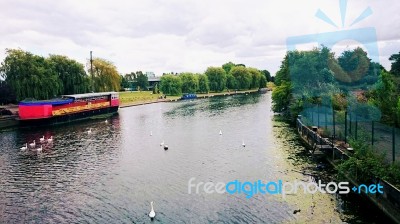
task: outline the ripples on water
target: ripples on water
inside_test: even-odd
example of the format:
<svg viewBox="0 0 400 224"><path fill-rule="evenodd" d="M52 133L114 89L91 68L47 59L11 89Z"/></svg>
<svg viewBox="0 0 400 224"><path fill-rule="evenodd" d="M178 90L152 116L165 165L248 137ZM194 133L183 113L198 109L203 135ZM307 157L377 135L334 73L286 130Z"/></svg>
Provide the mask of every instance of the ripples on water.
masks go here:
<svg viewBox="0 0 400 224"><path fill-rule="evenodd" d="M305 178L305 176L292 171L294 166L287 159L284 148L301 147L297 142L290 146L281 143L286 141L284 135L276 135L277 130L272 118L270 94L262 95L236 96L170 103L163 103L120 109L119 115L108 118L108 124L101 119L43 128L23 129L0 133L1 146L0 151L0 221L8 223L32 222L37 223L116 223L149 222L147 215L150 209L150 201L154 201L156 216L155 222L166 223L256 223L309 222L315 220L325 222L340 222L340 215L334 211L335 203L331 201L333 197L321 197L316 199L322 210L316 210L312 215L305 209L298 215L293 214L293 210L302 206L307 209L310 205L303 201L315 200L307 196L301 195L285 201L278 196L264 195L256 195L247 200L244 195L212 194L188 194L188 180L194 176L197 182L227 182L237 179L243 181L254 181L260 179L266 181L276 181L282 177ZM22 152L18 149L27 142L38 141L43 134L47 137L54 136L53 144L43 144L44 149L41 154L31 151ZM163 140L171 148L165 152L160 145ZM241 145L243 140L247 143L245 149ZM86 132L92 127L92 135ZM224 135L218 134L221 129Z"/></svg>

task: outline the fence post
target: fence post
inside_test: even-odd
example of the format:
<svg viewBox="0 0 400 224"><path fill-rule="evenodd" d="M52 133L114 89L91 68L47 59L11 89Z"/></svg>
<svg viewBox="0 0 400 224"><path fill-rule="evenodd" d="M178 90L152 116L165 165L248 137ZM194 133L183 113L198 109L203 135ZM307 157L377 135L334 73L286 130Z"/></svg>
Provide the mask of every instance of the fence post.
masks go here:
<svg viewBox="0 0 400 224"><path fill-rule="evenodd" d="M392 158L394 164L395 161L395 127L392 127Z"/></svg>
<svg viewBox="0 0 400 224"><path fill-rule="evenodd" d="M317 126L319 130L320 124L320 105L318 104L317 103L318 107L317 106L318 110L317 114L318 116L317 121L318 125Z"/></svg>
<svg viewBox="0 0 400 224"><path fill-rule="evenodd" d="M358 122L356 117L355 126L355 140L357 140L357 136Z"/></svg>
<svg viewBox="0 0 400 224"><path fill-rule="evenodd" d="M336 132L335 134L336 130L335 117L335 113L334 108L332 108L333 110L333 138L336 138Z"/></svg>
<svg viewBox="0 0 400 224"><path fill-rule="evenodd" d="M345 132L344 141L346 145L347 143L347 111L345 111Z"/></svg>
<svg viewBox="0 0 400 224"><path fill-rule="evenodd" d="M327 107L324 107L325 117L325 130L327 130Z"/></svg>
<svg viewBox="0 0 400 224"><path fill-rule="evenodd" d="M371 140L371 144L373 147L374 143L374 121L372 121L372 127Z"/></svg>

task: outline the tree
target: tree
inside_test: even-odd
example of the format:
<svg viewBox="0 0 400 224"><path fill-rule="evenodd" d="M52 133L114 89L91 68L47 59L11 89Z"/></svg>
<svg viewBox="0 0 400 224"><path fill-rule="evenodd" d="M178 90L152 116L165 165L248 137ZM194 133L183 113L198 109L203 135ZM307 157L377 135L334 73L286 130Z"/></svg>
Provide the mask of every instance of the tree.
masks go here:
<svg viewBox="0 0 400 224"><path fill-rule="evenodd" d="M84 66L76 61L65 56L59 55L49 55L51 56L47 59L52 66L52 70L57 74L62 83L62 94L66 95L71 94L85 93L89 91L90 87L89 78L85 71Z"/></svg>
<svg viewBox="0 0 400 224"><path fill-rule="evenodd" d="M199 86L199 81L196 76L192 73L181 73L179 76L182 82L182 92L185 93L195 93L197 90Z"/></svg>
<svg viewBox="0 0 400 224"><path fill-rule="evenodd" d="M130 86L129 82L127 81L126 76L120 75L121 81L121 86L120 90L121 89L129 88Z"/></svg>
<svg viewBox="0 0 400 224"><path fill-rule="evenodd" d="M136 72L136 77L135 81L136 81L138 87L143 90L147 90L149 85L148 79L149 78L145 75L140 71L137 71L139 72Z"/></svg>
<svg viewBox="0 0 400 224"><path fill-rule="evenodd" d="M262 70L260 71L263 76L264 74L264 78L265 77L267 82L272 82L272 78L269 71L267 70Z"/></svg>
<svg viewBox="0 0 400 224"><path fill-rule="evenodd" d="M238 67L234 67L230 72L230 73L235 79L237 84L237 88L240 89L249 89L251 86L252 80L252 76L246 67L240 66L236 66Z"/></svg>
<svg viewBox="0 0 400 224"><path fill-rule="evenodd" d="M247 68L248 71L251 75L252 80L251 83L250 88L254 89L255 88L259 88L260 86L260 81L262 76L263 76L260 71L254 68Z"/></svg>
<svg viewBox="0 0 400 224"><path fill-rule="evenodd" d="M10 86L4 81L1 81L0 79L0 105L5 104L14 103L16 100L16 98L15 94L12 90Z"/></svg>
<svg viewBox="0 0 400 224"><path fill-rule="evenodd" d="M261 76L259 84L259 88L265 88L267 84L267 80L265 76Z"/></svg>
<svg viewBox="0 0 400 224"><path fill-rule="evenodd" d="M156 83L153 89L153 94L158 94L159 93L158 84Z"/></svg>
<svg viewBox="0 0 400 224"><path fill-rule="evenodd" d="M6 57L2 63L1 69L1 73L5 76L5 80L15 94L18 101L28 98L34 98L39 100L51 98L62 93L62 83L57 74L53 69L53 66L43 57L18 49L6 49Z"/></svg>
<svg viewBox="0 0 400 224"><path fill-rule="evenodd" d="M209 83L208 78L206 75L201 74L199 75L198 76L199 85L198 92L203 93L208 93L210 89L209 87Z"/></svg>
<svg viewBox="0 0 400 224"><path fill-rule="evenodd" d="M273 106L273 111L278 112L282 112L287 110L289 106L289 104L291 100L291 87L290 83L286 81L282 81L280 85L275 88L272 94Z"/></svg>
<svg viewBox="0 0 400 224"><path fill-rule="evenodd" d="M236 66L234 63L230 62L223 64L222 67L225 71L227 75L229 73L232 68Z"/></svg>
<svg viewBox="0 0 400 224"><path fill-rule="evenodd" d="M395 120L393 115L397 114L396 113L396 107L398 103L398 97L396 93L396 87L393 81L393 75L390 73L383 71L382 71L379 78L376 89L372 92L373 97L373 101L375 105L377 105L383 114L386 121L392 122Z"/></svg>
<svg viewBox="0 0 400 224"><path fill-rule="evenodd" d="M226 84L228 89L231 89L236 90L238 88L237 83L235 77L231 74L229 73L227 76L227 84Z"/></svg>
<svg viewBox="0 0 400 224"><path fill-rule="evenodd" d="M93 61L93 77L94 75L92 82L94 86L94 91L97 92L115 91L119 91L121 80L120 76L116 68L113 63L104 59L98 58L94 58ZM90 68L89 71L90 73Z"/></svg>
<svg viewBox="0 0 400 224"><path fill-rule="evenodd" d="M182 83L181 79L177 76L173 75L165 75L161 77L160 82L160 88L163 93L169 95L180 95L182 92Z"/></svg>
<svg viewBox="0 0 400 224"><path fill-rule="evenodd" d="M225 70L221 68L217 67L208 67L205 73L207 75L209 82L210 90L213 91L220 92L224 90L226 86L226 82L227 76Z"/></svg>
<svg viewBox="0 0 400 224"><path fill-rule="evenodd" d="M400 51L398 54L394 54L390 56L389 60L392 61L393 61L391 65L391 69L390 72L396 76L400 76Z"/></svg>

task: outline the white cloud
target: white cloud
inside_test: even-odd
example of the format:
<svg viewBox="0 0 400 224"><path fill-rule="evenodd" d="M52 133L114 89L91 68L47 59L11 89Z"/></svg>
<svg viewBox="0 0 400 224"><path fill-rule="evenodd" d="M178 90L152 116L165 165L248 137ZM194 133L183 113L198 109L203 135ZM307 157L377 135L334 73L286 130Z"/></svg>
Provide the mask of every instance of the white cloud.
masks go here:
<svg viewBox="0 0 400 224"><path fill-rule="evenodd" d="M42 55L55 54L64 54L85 64L91 50L96 57L100 57L113 61L121 73L128 73L132 71L153 71L159 74L172 71L177 72L187 71L202 72L209 66L219 66L229 61L268 70L274 73L278 70L286 50L286 38L293 36L330 32L367 27L374 27L376 30L381 62L386 68L390 68L389 55L400 52L399 18L400 4L393 0L383 2L370 0L349 1L344 26L342 27L341 17L338 0L288 0L276 1L264 0L244 1L232 0L213 1L209 0L199 1L172 0L168 1L147 0L125 1L120 0L80 1L75 0L63 1L42 0L33 2L18 0L16 1L0 1L0 19L3 23L0 27L0 49L20 47L33 53ZM348 26L370 5L373 14L351 27ZM324 12L338 27L334 27L315 17L318 8ZM5 58L3 53L0 58Z"/></svg>

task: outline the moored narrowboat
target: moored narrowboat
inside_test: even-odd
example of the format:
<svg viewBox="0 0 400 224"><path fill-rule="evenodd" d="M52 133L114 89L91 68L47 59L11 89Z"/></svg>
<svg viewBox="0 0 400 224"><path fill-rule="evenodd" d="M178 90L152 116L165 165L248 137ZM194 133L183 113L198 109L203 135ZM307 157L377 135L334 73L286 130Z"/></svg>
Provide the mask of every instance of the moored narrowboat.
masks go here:
<svg viewBox="0 0 400 224"><path fill-rule="evenodd" d="M119 94L116 92L101 92L99 93L91 93L68 95L64 95L60 98L48 100L34 101L27 100L19 102L19 119L21 124L42 125L69 122L74 120L83 119L102 114L113 113L117 113L119 106Z"/></svg>

